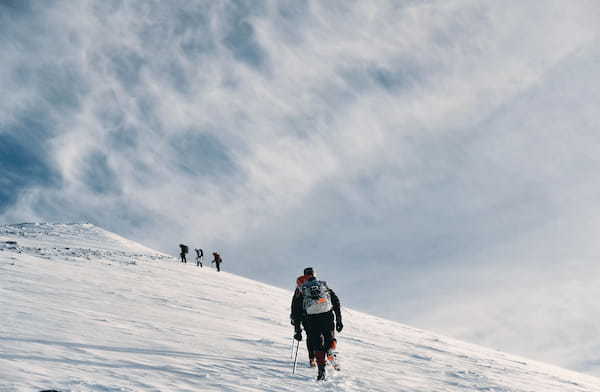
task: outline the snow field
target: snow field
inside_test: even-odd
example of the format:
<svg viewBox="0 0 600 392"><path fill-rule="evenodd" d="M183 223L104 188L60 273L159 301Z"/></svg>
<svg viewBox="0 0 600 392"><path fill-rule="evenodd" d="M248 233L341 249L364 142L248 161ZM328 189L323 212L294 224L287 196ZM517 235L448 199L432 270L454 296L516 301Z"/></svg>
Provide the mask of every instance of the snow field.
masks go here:
<svg viewBox="0 0 600 392"><path fill-rule="evenodd" d="M0 391L32 391L46 389L65 391L408 391L436 392L449 391L530 392L600 391L600 379L462 342L348 309L341 297L345 328L339 336L339 350L343 371L328 370L329 378L326 383L315 383L316 370L308 368L304 340L300 345L299 366L295 376L291 376L292 364L290 358L293 328L289 323L289 308L292 292L205 267L178 263L176 259L159 253L90 225L31 224L18 226L0 226L0 242L17 240L18 248L0 248ZM290 271L290 287L296 278L296 271ZM336 282L324 277L334 289ZM235 260L225 260L224 268Z"/></svg>

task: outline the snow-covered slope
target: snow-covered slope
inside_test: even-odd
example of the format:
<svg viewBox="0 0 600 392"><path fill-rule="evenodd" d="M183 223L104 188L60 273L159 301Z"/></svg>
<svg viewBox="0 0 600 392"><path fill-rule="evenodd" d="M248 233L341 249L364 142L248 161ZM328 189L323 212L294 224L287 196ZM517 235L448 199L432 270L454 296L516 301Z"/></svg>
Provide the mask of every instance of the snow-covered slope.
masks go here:
<svg viewBox="0 0 600 392"><path fill-rule="evenodd" d="M0 242L7 240L16 240L24 247L49 248L74 248L113 251L120 251L137 254L138 253L149 255L158 255L167 256L154 250L148 248L136 242L132 241L88 223L82 224L59 224L37 223L22 223L24 224L6 225L0 226Z"/></svg>
<svg viewBox="0 0 600 392"><path fill-rule="evenodd" d="M213 269L180 264L176 260L88 224L79 225L24 224L0 227L0 391L30 391L46 389L65 391L428 391L551 391L600 391L600 379L469 344L343 308L346 328L339 337L339 349L344 369L334 374L323 384L314 382L315 371L306 366L306 349L300 344L300 366L295 376L291 375L291 327L288 320L291 292ZM297 271L290 271L290 283L294 280ZM17 241L17 248L5 241Z"/></svg>

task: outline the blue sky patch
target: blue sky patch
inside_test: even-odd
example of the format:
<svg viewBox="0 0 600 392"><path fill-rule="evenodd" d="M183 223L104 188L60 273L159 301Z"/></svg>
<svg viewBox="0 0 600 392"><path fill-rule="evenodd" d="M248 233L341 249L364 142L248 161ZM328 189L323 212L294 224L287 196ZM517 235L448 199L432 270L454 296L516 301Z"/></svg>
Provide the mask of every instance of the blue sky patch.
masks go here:
<svg viewBox="0 0 600 392"><path fill-rule="evenodd" d="M0 133L0 174L0 213L2 212L16 201L20 192L30 186L40 185L45 186L51 185L57 183L58 179L58 174L47 161L47 157L29 146L27 141L20 140L9 133ZM28 142L34 142L30 138Z"/></svg>

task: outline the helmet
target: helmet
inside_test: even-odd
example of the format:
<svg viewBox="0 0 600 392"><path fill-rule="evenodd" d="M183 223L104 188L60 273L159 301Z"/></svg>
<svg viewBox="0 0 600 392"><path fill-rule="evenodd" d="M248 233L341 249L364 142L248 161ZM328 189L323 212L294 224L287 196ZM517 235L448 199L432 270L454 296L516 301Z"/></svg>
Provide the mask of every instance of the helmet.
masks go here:
<svg viewBox="0 0 600 392"><path fill-rule="evenodd" d="M314 271L312 267L306 267L303 272L305 276L306 275L315 275Z"/></svg>

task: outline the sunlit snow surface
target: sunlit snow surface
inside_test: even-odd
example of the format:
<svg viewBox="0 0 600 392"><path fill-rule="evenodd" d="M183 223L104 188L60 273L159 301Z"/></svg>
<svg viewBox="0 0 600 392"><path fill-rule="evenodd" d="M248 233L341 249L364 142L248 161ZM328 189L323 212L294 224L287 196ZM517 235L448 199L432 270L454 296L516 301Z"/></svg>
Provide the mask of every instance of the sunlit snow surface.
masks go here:
<svg viewBox="0 0 600 392"><path fill-rule="evenodd" d="M343 308L345 329L339 337L339 349L344 369L338 373L330 372L326 383L315 383L315 370L307 367L305 346L301 343L298 372L292 377L290 354L292 329L288 320L291 292L209 268L200 269L191 263L185 265L170 257L88 224L25 224L0 227L0 391L33 391L47 389L66 391L421 391L545 391L600 391L599 379L469 344ZM290 271L289 281L294 282L297 271ZM236 261L225 259L224 268ZM17 241L17 248L5 241ZM335 278L328 281L335 288Z"/></svg>

